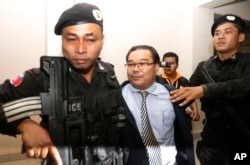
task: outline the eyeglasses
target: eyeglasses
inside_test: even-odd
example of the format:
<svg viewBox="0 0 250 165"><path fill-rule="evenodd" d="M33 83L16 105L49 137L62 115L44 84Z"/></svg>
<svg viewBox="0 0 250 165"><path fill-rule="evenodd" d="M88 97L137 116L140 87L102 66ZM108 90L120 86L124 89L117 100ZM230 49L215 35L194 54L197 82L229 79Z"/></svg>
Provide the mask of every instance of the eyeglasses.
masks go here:
<svg viewBox="0 0 250 165"><path fill-rule="evenodd" d="M143 62L139 63L129 63L125 64L125 67L129 69L131 69L135 67L136 66L139 68L145 68L149 66L150 65L154 64L154 62L149 63L147 62Z"/></svg>

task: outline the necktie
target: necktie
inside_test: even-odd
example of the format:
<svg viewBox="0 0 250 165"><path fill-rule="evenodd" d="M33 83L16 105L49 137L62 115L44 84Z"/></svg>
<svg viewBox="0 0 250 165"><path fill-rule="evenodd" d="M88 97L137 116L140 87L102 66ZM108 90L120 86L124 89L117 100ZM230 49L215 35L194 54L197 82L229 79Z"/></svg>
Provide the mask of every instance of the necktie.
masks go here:
<svg viewBox="0 0 250 165"><path fill-rule="evenodd" d="M149 119L147 111L146 102L146 98L148 94L148 92L144 91L142 93L141 91L142 99L141 112L141 116L142 122L141 120L142 130L142 138L143 142L146 147L149 160L150 165L161 165L161 154L160 147L154 135Z"/></svg>

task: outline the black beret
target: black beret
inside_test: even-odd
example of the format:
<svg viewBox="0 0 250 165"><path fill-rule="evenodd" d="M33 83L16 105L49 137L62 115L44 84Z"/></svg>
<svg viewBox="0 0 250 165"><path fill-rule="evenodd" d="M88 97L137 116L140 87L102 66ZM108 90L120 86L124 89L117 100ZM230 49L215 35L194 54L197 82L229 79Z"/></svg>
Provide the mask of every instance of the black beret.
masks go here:
<svg viewBox="0 0 250 165"><path fill-rule="evenodd" d="M214 36L214 32L215 30L218 26L219 25L223 23L228 22L236 24L242 28L244 31L246 24L245 26L245 21L240 18L239 16L231 14L228 14L224 15L217 19L212 26L211 30L212 36Z"/></svg>
<svg viewBox="0 0 250 165"><path fill-rule="evenodd" d="M61 35L62 29L67 26L75 25L85 23L94 23L99 24L103 29L103 19L102 14L100 10L97 6L91 4L85 3L80 3L76 4L70 8L64 11L60 17L55 27L54 31L56 35Z"/></svg>

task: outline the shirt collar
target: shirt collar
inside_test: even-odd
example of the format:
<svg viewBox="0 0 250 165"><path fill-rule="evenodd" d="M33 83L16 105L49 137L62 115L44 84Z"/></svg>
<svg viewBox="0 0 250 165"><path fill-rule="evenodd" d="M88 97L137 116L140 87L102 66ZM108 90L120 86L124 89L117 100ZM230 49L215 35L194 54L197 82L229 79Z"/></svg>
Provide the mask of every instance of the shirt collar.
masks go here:
<svg viewBox="0 0 250 165"><path fill-rule="evenodd" d="M155 81L150 87L143 91L146 91L151 94L153 95L157 95L160 93L158 92L157 91L157 86ZM130 82L128 85L128 89L133 93L137 93L141 91L141 90L134 88Z"/></svg>
<svg viewBox="0 0 250 165"><path fill-rule="evenodd" d="M173 81L174 82L170 82L173 83L169 85L171 85L182 76L177 70L176 75L176 76ZM163 72L162 74L162 78L170 80L168 76Z"/></svg>

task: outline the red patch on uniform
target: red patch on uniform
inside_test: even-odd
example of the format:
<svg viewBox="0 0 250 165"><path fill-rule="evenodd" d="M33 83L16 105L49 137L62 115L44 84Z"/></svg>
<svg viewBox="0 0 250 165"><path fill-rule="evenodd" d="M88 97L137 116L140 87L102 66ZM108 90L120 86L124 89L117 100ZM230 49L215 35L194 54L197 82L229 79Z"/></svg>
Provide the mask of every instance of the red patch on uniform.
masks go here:
<svg viewBox="0 0 250 165"><path fill-rule="evenodd" d="M17 78L10 81L13 86L18 87L16 86L20 85L24 78L24 74L22 72L20 75L16 77Z"/></svg>

